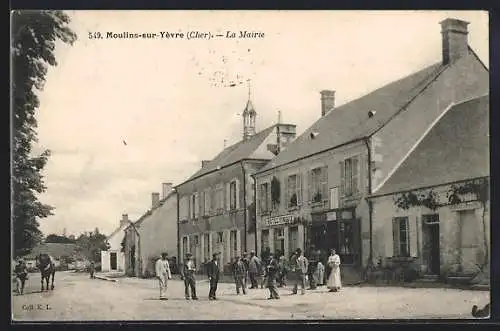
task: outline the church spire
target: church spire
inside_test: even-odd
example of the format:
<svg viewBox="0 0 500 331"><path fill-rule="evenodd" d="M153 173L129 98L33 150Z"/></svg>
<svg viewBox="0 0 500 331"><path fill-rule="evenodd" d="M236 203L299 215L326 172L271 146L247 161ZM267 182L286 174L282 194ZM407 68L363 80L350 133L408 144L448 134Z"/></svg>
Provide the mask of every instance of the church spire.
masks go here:
<svg viewBox="0 0 500 331"><path fill-rule="evenodd" d="M243 117L243 139L245 140L255 134L255 121L257 113L256 112L251 101L251 89L250 78L248 81L248 100L245 108L242 115Z"/></svg>

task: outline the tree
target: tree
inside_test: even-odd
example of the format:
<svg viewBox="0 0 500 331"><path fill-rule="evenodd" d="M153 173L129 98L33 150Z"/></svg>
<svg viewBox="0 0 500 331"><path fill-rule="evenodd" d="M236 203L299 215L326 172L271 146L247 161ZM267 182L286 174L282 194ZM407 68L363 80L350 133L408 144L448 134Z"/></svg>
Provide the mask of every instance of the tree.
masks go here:
<svg viewBox="0 0 500 331"><path fill-rule="evenodd" d="M42 203L38 199L37 195L47 190L41 173L47 162L51 152L47 149L39 155L33 155L32 148L33 144L37 142L37 129L36 111L39 106L39 100L35 90L42 91L48 67L57 65L54 53L56 39L71 44L76 40L76 36L68 26L70 20L68 16L60 11L47 10L37 11L24 11L18 10L12 12L12 37L11 45L12 75L13 129L11 140L13 140L12 161L13 216L14 252L16 256L27 253L38 243L42 241L42 235L39 229L38 219L52 215L53 207Z"/></svg>
<svg viewBox="0 0 500 331"><path fill-rule="evenodd" d="M108 249L107 241L107 237L103 234L99 233L99 230L96 228L94 232L90 232L81 234L77 239L77 245L81 248L81 252L90 260L96 262L100 262L100 252Z"/></svg>
<svg viewBox="0 0 500 331"><path fill-rule="evenodd" d="M62 236L55 234L51 234L47 236L45 240L46 243L75 243L75 240L64 236Z"/></svg>

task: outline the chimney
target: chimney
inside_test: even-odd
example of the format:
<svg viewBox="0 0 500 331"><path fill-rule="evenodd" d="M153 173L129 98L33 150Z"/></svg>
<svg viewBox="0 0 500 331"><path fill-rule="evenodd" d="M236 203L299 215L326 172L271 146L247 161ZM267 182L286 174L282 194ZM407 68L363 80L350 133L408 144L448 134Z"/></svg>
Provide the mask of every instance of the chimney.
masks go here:
<svg viewBox="0 0 500 331"><path fill-rule="evenodd" d="M211 160L202 160L202 168L206 166L210 161Z"/></svg>
<svg viewBox="0 0 500 331"><path fill-rule="evenodd" d="M442 57L443 65L448 65L446 64L452 63L468 53L468 29L467 27L469 23L461 20L448 18L440 22L442 29Z"/></svg>
<svg viewBox="0 0 500 331"><path fill-rule="evenodd" d="M122 214L122 219L120 221L120 227L129 223L128 214Z"/></svg>
<svg viewBox="0 0 500 331"><path fill-rule="evenodd" d="M162 199L166 198L170 193L173 189L173 184L169 182L162 184Z"/></svg>
<svg viewBox="0 0 500 331"><path fill-rule="evenodd" d="M324 90L320 92L321 96L321 112L322 116L324 116L335 107L335 91L329 90Z"/></svg>
<svg viewBox="0 0 500 331"><path fill-rule="evenodd" d="M160 196L161 195L157 192L153 192L152 195L152 209L153 209L159 206Z"/></svg>

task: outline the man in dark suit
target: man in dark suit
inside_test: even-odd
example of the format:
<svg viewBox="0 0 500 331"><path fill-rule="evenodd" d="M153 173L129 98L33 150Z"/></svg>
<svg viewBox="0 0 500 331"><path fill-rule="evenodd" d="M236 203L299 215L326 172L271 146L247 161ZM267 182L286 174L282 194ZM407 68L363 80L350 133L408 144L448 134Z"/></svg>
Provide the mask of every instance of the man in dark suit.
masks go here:
<svg viewBox="0 0 500 331"><path fill-rule="evenodd" d="M185 296L186 300L190 300L190 293L193 300L198 300L196 293L196 285L195 274L196 268L191 253L186 253L186 261L183 266L182 273L182 278L184 279L185 291Z"/></svg>
<svg viewBox="0 0 500 331"><path fill-rule="evenodd" d="M209 296L209 300L217 300L216 297L216 292L221 270L222 267L220 266L219 255L215 253L212 260L208 265L208 274L210 285Z"/></svg>
<svg viewBox="0 0 500 331"><path fill-rule="evenodd" d="M280 299L280 297L277 291L276 286L276 280L278 269L278 262L274 257L272 253L269 253L268 260L269 261L267 267L266 265L266 269L267 287L268 287L270 292L270 297L267 299Z"/></svg>

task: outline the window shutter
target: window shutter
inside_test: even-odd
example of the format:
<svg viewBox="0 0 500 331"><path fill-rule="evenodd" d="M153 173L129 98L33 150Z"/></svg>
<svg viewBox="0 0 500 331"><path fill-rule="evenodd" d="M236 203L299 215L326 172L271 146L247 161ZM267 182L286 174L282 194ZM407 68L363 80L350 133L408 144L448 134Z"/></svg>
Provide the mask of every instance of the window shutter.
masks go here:
<svg viewBox="0 0 500 331"><path fill-rule="evenodd" d="M197 191L195 194L195 201L194 205L195 211L194 210L195 217L196 219L199 215L200 209L200 206L199 201L200 201L199 197L199 193Z"/></svg>
<svg viewBox="0 0 500 331"><path fill-rule="evenodd" d="M341 161L340 163L339 161L340 175L340 179L341 183L340 188L340 195L341 197L345 195L345 161Z"/></svg>
<svg viewBox="0 0 500 331"><path fill-rule="evenodd" d="M355 193L359 192L360 189L359 184L359 175L360 171L359 166L359 156L357 156L352 158L352 189L353 193Z"/></svg>
<svg viewBox="0 0 500 331"><path fill-rule="evenodd" d="M417 231L418 227L417 226L417 217L415 217L413 223L416 226L412 226L410 221L408 222L409 224L408 234L410 250L409 252L411 257L412 256L418 256L418 250Z"/></svg>
<svg viewBox="0 0 500 331"><path fill-rule="evenodd" d="M324 201L328 201L328 167L326 166L322 168L322 200Z"/></svg>
<svg viewBox="0 0 500 331"><path fill-rule="evenodd" d="M225 193L226 210L230 210L230 183L226 183L225 187L226 187Z"/></svg>
<svg viewBox="0 0 500 331"><path fill-rule="evenodd" d="M394 218L392 224L393 222L393 256L399 256L399 222L397 218Z"/></svg>
<svg viewBox="0 0 500 331"><path fill-rule="evenodd" d="M290 200L293 193L294 192L289 192L290 188L290 177L289 175L284 183L284 204L283 204L285 207L286 208L290 206Z"/></svg>
<svg viewBox="0 0 500 331"><path fill-rule="evenodd" d="M312 170L308 171L308 199L309 203L312 203L313 197L313 179Z"/></svg>
<svg viewBox="0 0 500 331"><path fill-rule="evenodd" d="M296 178L297 182L297 200L297 204L299 207L302 203L302 176L299 174L298 173Z"/></svg>
<svg viewBox="0 0 500 331"><path fill-rule="evenodd" d="M235 186L236 194L235 192L236 199L235 203L236 209L239 209L240 207L240 184L238 179L236 179L235 182Z"/></svg>
<svg viewBox="0 0 500 331"><path fill-rule="evenodd" d="M206 190L204 190L203 192L202 190L200 201L200 207L201 211L200 215L202 216L206 215L206 205L205 203L207 198L207 194L208 194Z"/></svg>
<svg viewBox="0 0 500 331"><path fill-rule="evenodd" d="M191 219L192 215L192 195L189 195L188 198L187 208L188 214L188 219Z"/></svg>
<svg viewBox="0 0 500 331"><path fill-rule="evenodd" d="M272 209L272 201L271 188L271 184L270 182L266 184L267 190L266 188L267 197L266 195L267 203L267 211L271 211Z"/></svg>

